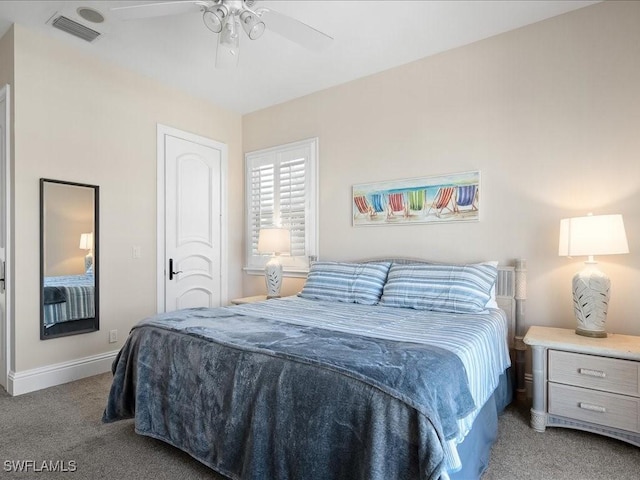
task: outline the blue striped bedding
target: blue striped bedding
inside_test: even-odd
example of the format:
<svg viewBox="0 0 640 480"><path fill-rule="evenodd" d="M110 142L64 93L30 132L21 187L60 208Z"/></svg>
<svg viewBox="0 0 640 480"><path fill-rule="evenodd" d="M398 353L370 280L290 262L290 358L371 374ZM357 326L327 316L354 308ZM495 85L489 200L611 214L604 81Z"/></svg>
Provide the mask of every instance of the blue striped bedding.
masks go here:
<svg viewBox="0 0 640 480"><path fill-rule="evenodd" d="M313 262L300 296L304 298L371 305L377 304L382 293L391 262L365 263L367 264L331 262Z"/></svg>
<svg viewBox="0 0 640 480"><path fill-rule="evenodd" d="M459 431L457 438L448 441L445 447L446 468L450 473L459 470L461 466L456 447L466 436L481 408L498 385L500 377L510 365L507 338L508 327L504 313L497 309L489 309L482 313L466 314L454 314L404 308L377 306L304 299L296 296L249 304L227 307L243 314L286 322L387 340L404 341L436 346L448 350L458 356L466 369L470 389L476 408L469 415L458 421Z"/></svg>
<svg viewBox="0 0 640 480"><path fill-rule="evenodd" d="M47 303L45 300L44 311L44 324L46 329L58 323L95 317L95 289L94 284L95 282L94 275L76 275L44 277L44 289L45 299L50 291L52 294L54 291L60 295L60 298L56 298L55 303ZM49 295L49 297L54 297L54 295Z"/></svg>

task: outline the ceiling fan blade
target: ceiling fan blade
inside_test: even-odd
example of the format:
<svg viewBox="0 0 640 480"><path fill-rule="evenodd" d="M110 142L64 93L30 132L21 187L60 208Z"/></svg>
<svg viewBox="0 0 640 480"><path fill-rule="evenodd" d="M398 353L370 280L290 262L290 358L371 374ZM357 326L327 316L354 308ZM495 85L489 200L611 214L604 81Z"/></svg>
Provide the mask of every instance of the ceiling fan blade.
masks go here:
<svg viewBox="0 0 640 480"><path fill-rule="evenodd" d="M328 47L333 40L333 38L306 24L300 21L288 16L267 8L256 9L256 13L261 17L265 24L267 29L272 31L284 37L309 49L318 51Z"/></svg>
<svg viewBox="0 0 640 480"><path fill-rule="evenodd" d="M215 67L218 69L232 69L237 67L239 58L239 51L234 51L224 46L218 45L216 51Z"/></svg>
<svg viewBox="0 0 640 480"><path fill-rule="evenodd" d="M172 1L142 4L119 7L115 7L111 9L117 16L125 20L131 20L164 16L177 15L187 13L192 13L199 10L201 6L205 6L209 3L201 0L185 0L181 1Z"/></svg>

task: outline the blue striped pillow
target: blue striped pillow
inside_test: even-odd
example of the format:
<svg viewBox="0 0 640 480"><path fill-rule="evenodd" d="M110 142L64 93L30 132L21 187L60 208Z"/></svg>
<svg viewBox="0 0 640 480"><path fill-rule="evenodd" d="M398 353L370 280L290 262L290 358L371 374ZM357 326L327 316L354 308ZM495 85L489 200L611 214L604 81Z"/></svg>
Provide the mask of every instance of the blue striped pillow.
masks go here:
<svg viewBox="0 0 640 480"><path fill-rule="evenodd" d="M495 264L488 263L484 264L460 265L419 264L407 265L395 264L391 266L379 305L397 307L405 307L423 310L456 313L476 313L485 310L497 277L497 268Z"/></svg>
<svg viewBox="0 0 640 480"><path fill-rule="evenodd" d="M382 293L391 262L381 262L361 264L357 263L323 262L316 262L312 265L305 284L299 296L305 298L371 305L377 304Z"/></svg>

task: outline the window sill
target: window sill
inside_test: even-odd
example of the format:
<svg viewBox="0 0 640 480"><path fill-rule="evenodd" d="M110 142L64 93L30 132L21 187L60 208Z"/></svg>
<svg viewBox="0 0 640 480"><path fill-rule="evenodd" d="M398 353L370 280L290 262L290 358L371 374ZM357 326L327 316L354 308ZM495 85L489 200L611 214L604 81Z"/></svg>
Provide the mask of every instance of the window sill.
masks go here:
<svg viewBox="0 0 640 480"><path fill-rule="evenodd" d="M308 274L308 269L293 269L284 267L283 272L283 277L300 278L306 278ZM243 267L243 271L250 275L256 275L264 276L265 272L264 268L258 267Z"/></svg>

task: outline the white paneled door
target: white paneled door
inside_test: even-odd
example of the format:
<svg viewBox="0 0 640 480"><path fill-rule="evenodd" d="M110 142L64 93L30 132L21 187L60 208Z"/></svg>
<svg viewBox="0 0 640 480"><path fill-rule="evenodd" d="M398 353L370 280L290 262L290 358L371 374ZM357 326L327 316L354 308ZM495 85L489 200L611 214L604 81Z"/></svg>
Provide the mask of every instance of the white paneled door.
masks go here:
<svg viewBox="0 0 640 480"><path fill-rule="evenodd" d="M224 144L166 127L158 127L159 160L164 164L164 188L162 206L159 201L159 212L164 209L164 232L159 232L159 252L163 252L159 264L159 295L163 292L163 299L159 298L158 311L167 311L196 307L215 307L226 303L226 270L224 210L226 163L227 148ZM160 243L164 243L164 249L160 249Z"/></svg>

